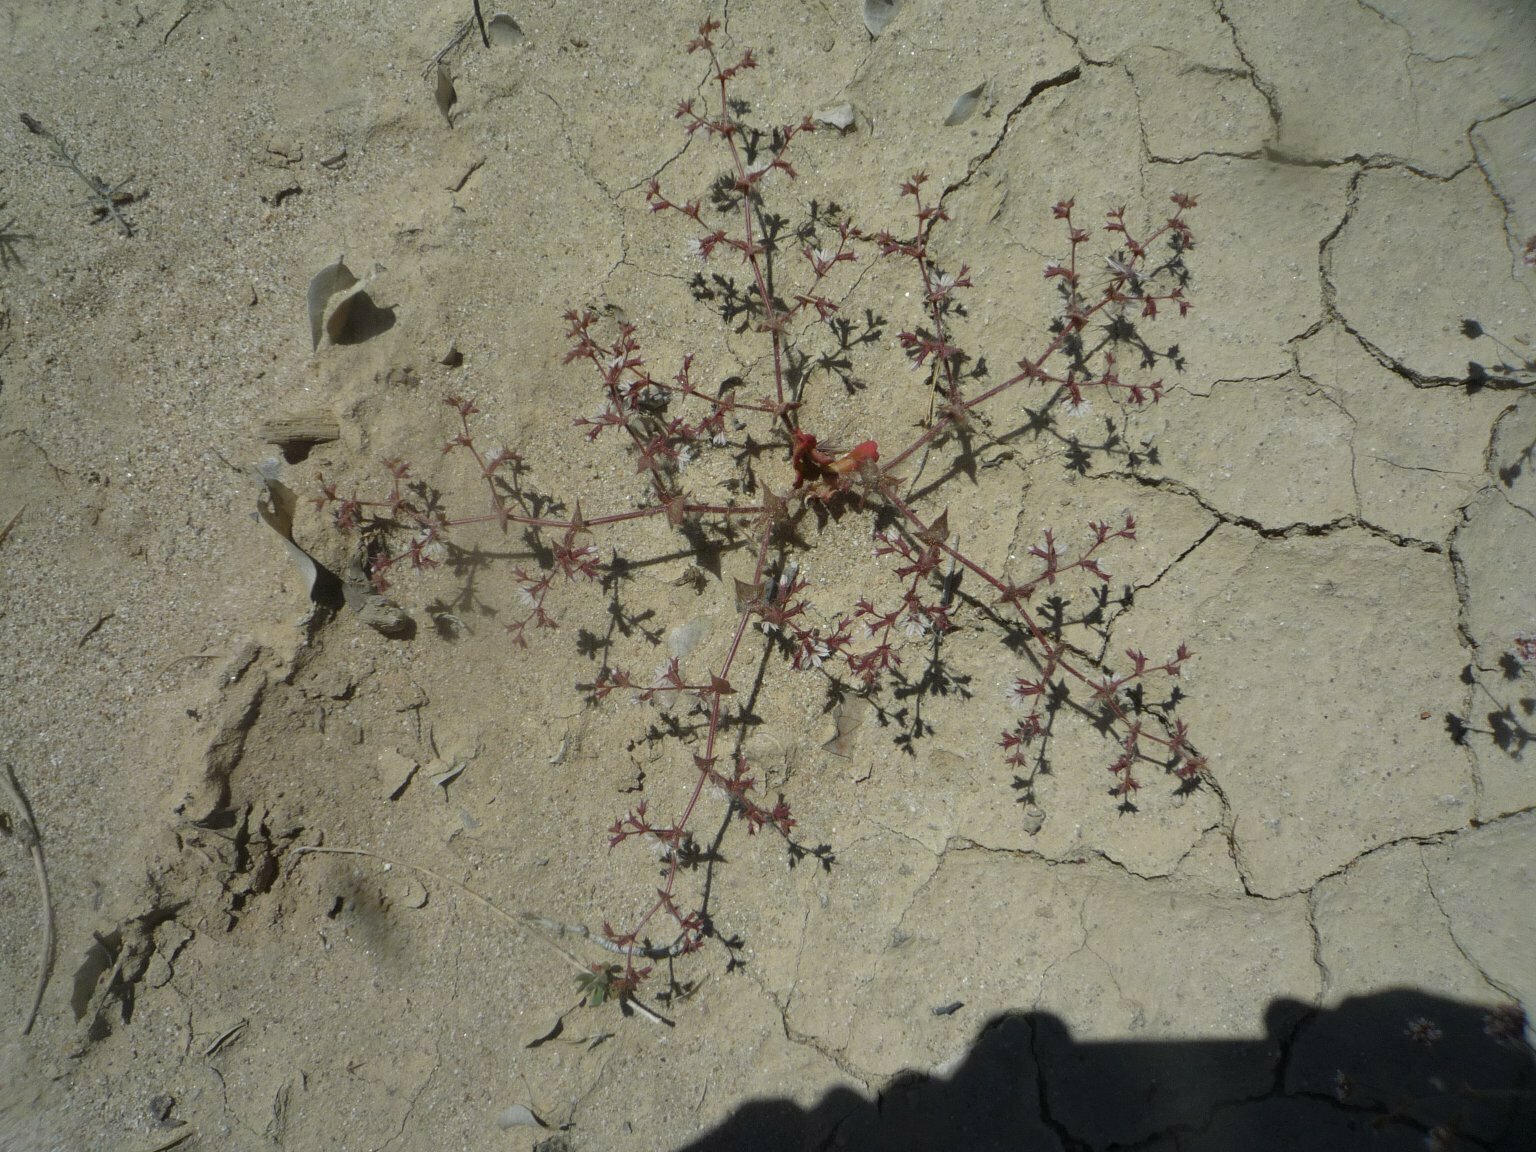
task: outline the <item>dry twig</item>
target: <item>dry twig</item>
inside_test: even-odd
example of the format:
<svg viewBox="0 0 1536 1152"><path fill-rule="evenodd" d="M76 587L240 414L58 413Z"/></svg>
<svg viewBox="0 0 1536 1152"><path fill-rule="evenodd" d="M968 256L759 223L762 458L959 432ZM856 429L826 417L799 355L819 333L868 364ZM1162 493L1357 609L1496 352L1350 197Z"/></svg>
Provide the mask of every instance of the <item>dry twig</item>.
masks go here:
<svg viewBox="0 0 1536 1152"><path fill-rule="evenodd" d="M31 853L44 911L44 927L37 983L31 1008L21 1030L23 1035L28 1035L35 1022L51 972L55 939L55 925L49 885L41 838L30 807L12 768L8 764L0 783L8 794L14 811L10 825L0 824L0 828L15 835Z"/></svg>

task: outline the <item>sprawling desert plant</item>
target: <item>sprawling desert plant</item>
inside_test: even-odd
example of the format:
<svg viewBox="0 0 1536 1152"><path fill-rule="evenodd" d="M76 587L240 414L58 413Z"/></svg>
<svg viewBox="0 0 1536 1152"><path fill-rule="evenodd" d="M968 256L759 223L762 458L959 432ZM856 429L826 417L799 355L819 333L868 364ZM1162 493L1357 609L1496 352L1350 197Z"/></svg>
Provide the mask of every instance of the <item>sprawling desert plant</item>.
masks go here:
<svg viewBox="0 0 1536 1152"><path fill-rule="evenodd" d="M998 735L998 754L1026 784L1048 764L1050 746L1073 716L1106 744L1106 792L1127 811L1149 775L1178 790L1198 787L1207 767L1167 700L1154 702L1145 682L1178 675L1190 652L1114 655L1073 640L1059 610L1064 588L1085 587L1107 597L1110 555L1139 529L1131 516L1045 533L1028 549L1031 571L1012 575L981 559L946 496L980 440L1004 441L1051 411L1078 412L1095 400L1117 410L1158 402L1163 382L1148 378L1164 360L1137 331L1154 320L1186 314L1191 196L1172 194L1172 213L1140 231L1124 208L1107 213L1101 250L1070 199L1048 209L1061 226L1062 254L1043 271L1055 314L1033 352L995 380L955 335L972 271L940 262L931 240L948 215L921 172L899 185L909 229L866 233L837 209L814 204L803 226L791 227L768 204L792 197L795 146L812 122L759 130L746 122L739 87L755 56L724 60L712 20L687 47L709 59L710 99L684 101L676 111L686 133L717 149L724 173L696 198L676 198L653 179L646 194L652 212L676 221L690 252L704 264L694 294L736 332L760 342L758 382L718 375L689 355L670 376L651 373L636 325L581 307L568 312L568 366L586 373L596 397L574 422L587 442L618 436L626 445L645 495L616 511L599 491L535 497L527 486L538 468L510 450L482 448L473 399L449 396L461 429L443 449L469 460L488 492L488 511L453 516L412 488L408 463L387 461L392 483L382 496L343 495L323 479L319 504L364 540L369 575L381 591L404 566L425 567L474 528L526 536L533 559L514 570L520 603L506 627L512 644L526 645L533 630L558 628L563 587L599 587L621 559L604 559L605 533L638 521L666 522L691 550L725 556L725 578L705 584L727 599L735 622L705 674L688 676L675 656L652 676L608 662L582 691L597 705L623 695L694 718L672 726L678 770L692 774L684 804L665 813L640 800L610 822L607 841L614 851L645 841L661 856L660 881L630 919L603 927L612 962L594 967L583 988L591 1000L631 997L657 961L697 951L714 933L706 892L719 838L732 823L785 838L792 862L813 855L830 865L830 848L801 844L788 798L761 791L758 771L743 752L750 710L742 701L743 671L768 658L825 683L829 702L856 696L875 702L912 659L936 665L961 613L1006 635L1019 663L1008 693L1017 709L1005 725L976 700ZM854 280L873 264L906 270L916 310L898 334L920 423L902 442L835 434L815 422L815 393L883 332L882 324L852 320L846 301ZM849 604L815 603L805 572L831 537L846 542L849 523L866 524L859 597ZM737 466L709 471L711 457Z"/></svg>

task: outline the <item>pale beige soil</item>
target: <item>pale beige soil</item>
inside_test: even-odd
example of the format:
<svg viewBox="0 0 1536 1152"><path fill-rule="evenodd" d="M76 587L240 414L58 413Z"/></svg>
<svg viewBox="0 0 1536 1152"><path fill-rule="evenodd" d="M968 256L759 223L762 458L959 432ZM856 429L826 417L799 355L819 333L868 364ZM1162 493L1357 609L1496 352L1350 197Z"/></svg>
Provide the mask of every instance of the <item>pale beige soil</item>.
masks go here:
<svg viewBox="0 0 1536 1152"><path fill-rule="evenodd" d="M1486 1009L1536 998L1536 674L1508 655L1517 635L1536 633L1536 403L1529 374L1468 388L1468 361L1495 364L1497 347L1461 334L1467 318L1529 357L1536 272L1520 256L1536 220L1536 14L1525 5L1158 0L1117 16L1097 2L907 2L873 41L854 1L792 3L520 4L525 43L487 50L473 36L448 57L459 97L446 124L422 68L470 12L468 3L121 3L0 8L0 526L20 515L0 544L0 756L32 804L51 878L58 941L36 1025L25 1038L43 922L31 858L18 834L0 841L0 1149L236 1149L675 1149L733 1122L709 1147L968 1147L999 1131L1041 1146L1224 1147L1239 1129L1347 1148L1381 1107L1334 1105L1334 1043L1366 996L1392 1045L1420 1015L1475 1054ZM1187 362L1156 409L1123 417L1110 404L983 454L975 475L950 480L951 525L977 559L1017 573L1041 533L1134 514L1141 531L1106 560L1132 604L1114 612L1108 650L1194 648L1179 706L1211 768L1192 794L1149 776L1131 815L1108 799L1103 739L1067 723L1034 804L1022 805L998 746L1019 664L978 612L963 613L945 655L962 689L920 700L926 733L909 755L873 720L838 735L822 680L767 661L745 751L836 865L789 867L779 838L729 830L710 903L720 937L676 970L693 995L655 1008L671 1025L578 1004L571 966L610 958L577 937L519 930L460 892L592 929L644 907L656 864L635 846L609 852L604 829L641 797L670 812L691 786L687 747L645 737L670 719L648 705L583 702L603 651L648 676L678 628L695 626L697 673L730 643L740 551L689 583L690 548L658 522L598 539L633 562L614 617L603 592L556 588L560 626L518 652L504 637L528 543L486 528L461 541L480 555L395 585L416 634L390 640L351 613L313 614L301 572L256 512L265 420L319 410L340 435L277 474L307 502L318 473L378 491L383 457L402 456L460 512L483 505L472 475L437 449L456 429L445 394L477 396L485 441L523 454L534 486L600 514L644 495L614 437L589 446L572 423L600 406L591 370L563 363L567 307L628 316L658 376L692 352L700 379L770 386L762 345L693 299L686 227L645 209L653 174L678 198L704 195L720 164L671 115L707 74L682 46L709 12L762 61L741 89L762 125L852 103L857 124L796 142L797 184L774 187L786 213L834 200L868 230L909 231L898 182L926 169L951 218L934 233L943 260L972 269L964 341L999 374L1039 345L1054 302L1040 270L1062 254L1054 201L1156 221L1173 189L1197 195L1192 315L1150 329ZM820 389L806 419L847 443L910 437L929 403L894 340L914 320L911 277L883 267L846 281L849 310L889 321L855 364L865 390ZM393 322L364 341L311 348L305 289L340 254ZM868 523L854 515L811 533L811 594L827 619L870 592ZM89 174L125 184L131 236L93 210L21 113L58 135ZM344 569L349 543L306 502L295 535L322 562ZM1106 416L1141 453L1072 467L1067 439L1102 440ZM1024 1115L1015 1129L955 1106L963 1088ZM1503 1110L1464 1123L1486 1146L1517 1147ZM1528 1078L1474 1054L1447 1075ZM1423 1146L1427 1111L1374 1146ZM364 848L432 872L295 847ZM970 119L945 126L957 96L986 85ZM548 1128L497 1127L511 1105L528 1107ZM1082 1073L1124 1064L1114 1091ZM1397 1091L1427 1097L1433 1067ZM706 459L700 485L733 473Z"/></svg>

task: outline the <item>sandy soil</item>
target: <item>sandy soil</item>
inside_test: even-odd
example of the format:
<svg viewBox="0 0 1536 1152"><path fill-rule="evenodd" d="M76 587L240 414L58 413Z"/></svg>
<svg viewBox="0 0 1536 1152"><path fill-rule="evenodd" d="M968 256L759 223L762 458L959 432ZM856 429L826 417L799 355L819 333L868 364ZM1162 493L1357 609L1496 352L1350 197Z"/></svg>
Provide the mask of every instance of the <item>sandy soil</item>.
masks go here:
<svg viewBox="0 0 1536 1152"><path fill-rule="evenodd" d="M1536 675L1514 646L1536 630L1536 401L1530 364L1535 271L1521 250L1536 221L1536 13L1524 5L1161 0L1113 15L1101 3L908 0L873 39L855 2L519 4L520 43L486 49L474 34L447 56L458 99L445 119L424 69L469 14L465 2L95 3L0 10L0 526L0 753L21 795L0 794L0 1148L369 1149L1348 1147L1518 1147L1536 1081L1511 1008L1536 997ZM1079 540L1088 520L1136 516L1139 537L1107 555L1115 598L1095 635L1105 651L1194 649L1178 705L1210 767L1193 793L1150 775L1129 814L1107 796L1106 741L1088 722L1065 721L1028 803L997 745L1021 659L973 604L944 644L945 691L885 692L858 726L829 712L827 679L761 663L744 752L835 864L789 867L782 839L728 828L709 893L715 939L645 991L649 1015L582 1005L570 964L611 960L588 942L502 919L473 898L593 929L644 909L658 865L638 847L607 850L605 828L640 799L671 812L691 787L686 713L584 694L604 662L647 673L688 637L692 671L717 664L734 631L738 549L703 555L658 524L599 538L630 565L611 590L557 588L560 629L508 644L528 541L490 528L454 537L470 553L390 590L416 628L405 640L311 605L305 576L257 513L262 464L301 497L296 540L339 572L352 544L311 505L317 474L380 492L383 457L404 457L455 513L481 510L476 478L438 447L456 431L444 395L476 396L484 438L524 456L531 486L599 514L645 494L614 436L589 446L572 423L601 404L590 368L563 364L567 307L633 321L658 376L692 352L699 380L772 381L760 335L730 329L690 285L701 269L680 220L647 212L651 176L678 198L705 196L720 160L672 119L707 72L682 46L711 11L761 62L740 91L764 126L851 103L856 123L795 142L798 181L771 189L787 216L833 200L866 229L911 233L898 182L925 169L950 218L933 232L942 262L972 269L961 337L998 374L1040 345L1055 304L1040 269L1064 253L1050 205L1076 196L1080 220L1158 220L1173 189L1196 195L1191 315L1148 330L1183 355L1157 408L1072 415L1036 396L994 416L976 466L929 499L978 558L1019 575L1045 527ZM879 265L843 281L845 314L884 320L850 360L856 390L814 375L806 419L842 441L909 439L930 401L895 342L915 319L912 277ZM867 520L806 524L809 593L824 620L871 594ZM339 255L365 281L373 324L313 347L305 290ZM22 796L35 819L58 927L49 983L28 1034L44 924ZM334 423L336 436L284 461L270 422ZM741 480L735 463L708 458L697 483ZM316 844L379 857L297 853Z"/></svg>

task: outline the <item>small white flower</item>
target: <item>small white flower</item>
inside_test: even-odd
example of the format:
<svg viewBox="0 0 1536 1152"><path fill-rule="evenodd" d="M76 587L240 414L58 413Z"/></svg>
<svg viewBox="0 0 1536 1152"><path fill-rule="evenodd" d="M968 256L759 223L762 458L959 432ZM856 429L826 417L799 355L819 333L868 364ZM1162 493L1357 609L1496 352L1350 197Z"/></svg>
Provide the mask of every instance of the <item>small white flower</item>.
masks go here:
<svg viewBox="0 0 1536 1152"><path fill-rule="evenodd" d="M532 591L527 586L519 586L517 590L518 599L523 608L531 610L537 607L537 601Z"/></svg>
<svg viewBox="0 0 1536 1152"><path fill-rule="evenodd" d="M691 237L687 242L687 248L688 254L692 257L702 261L707 258L707 253L700 239L696 237Z"/></svg>
<svg viewBox="0 0 1536 1152"><path fill-rule="evenodd" d="M677 449L676 456L676 463L679 470L685 468L694 458L693 450L687 445L683 445Z"/></svg>
<svg viewBox="0 0 1536 1152"><path fill-rule="evenodd" d="M928 635L931 628L931 623L925 615L914 612L904 617L902 624L903 633L910 639L921 639Z"/></svg>
<svg viewBox="0 0 1536 1152"><path fill-rule="evenodd" d="M809 640L803 644L801 666L820 669L824 660L830 655L828 646L822 640Z"/></svg>
<svg viewBox="0 0 1536 1152"><path fill-rule="evenodd" d="M1073 417L1084 417L1091 413L1091 403L1086 399L1073 400L1069 398L1064 408L1064 412Z"/></svg>
<svg viewBox="0 0 1536 1152"><path fill-rule="evenodd" d="M829 266L835 261L837 254L835 251L822 248L814 249L813 256L813 264L820 266Z"/></svg>
<svg viewBox="0 0 1536 1152"><path fill-rule="evenodd" d="M1017 707L1025 707L1033 696L1038 694L1026 680L1016 679L1009 687L1006 692L1006 697L1010 705Z"/></svg>
<svg viewBox="0 0 1536 1152"><path fill-rule="evenodd" d="M792 589L799 570L798 562L790 561L777 578L771 591L770 599L782 602L788 597Z"/></svg>

